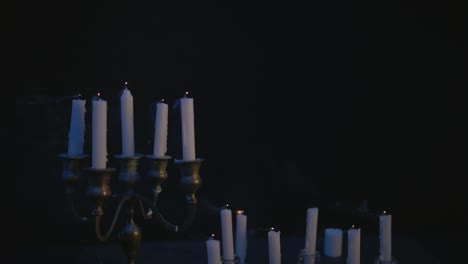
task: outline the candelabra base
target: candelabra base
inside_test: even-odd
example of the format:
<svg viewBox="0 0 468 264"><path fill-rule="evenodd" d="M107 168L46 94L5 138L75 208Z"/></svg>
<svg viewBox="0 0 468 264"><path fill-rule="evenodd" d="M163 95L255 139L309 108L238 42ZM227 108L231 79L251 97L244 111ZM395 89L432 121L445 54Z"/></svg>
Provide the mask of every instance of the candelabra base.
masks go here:
<svg viewBox="0 0 468 264"><path fill-rule="evenodd" d="M318 251L315 252L315 254L308 254L304 251L306 250L301 250L301 251L298 256L297 263L298 264L319 264L320 262L320 252Z"/></svg>
<svg viewBox="0 0 468 264"><path fill-rule="evenodd" d="M391 260L383 260L380 256L375 258L374 264L398 264L398 262L394 257L393 259L393 256Z"/></svg>
<svg viewBox="0 0 468 264"><path fill-rule="evenodd" d="M237 264L241 263L240 260L240 258L236 255L235 254L234 259L226 259L222 258L222 264Z"/></svg>

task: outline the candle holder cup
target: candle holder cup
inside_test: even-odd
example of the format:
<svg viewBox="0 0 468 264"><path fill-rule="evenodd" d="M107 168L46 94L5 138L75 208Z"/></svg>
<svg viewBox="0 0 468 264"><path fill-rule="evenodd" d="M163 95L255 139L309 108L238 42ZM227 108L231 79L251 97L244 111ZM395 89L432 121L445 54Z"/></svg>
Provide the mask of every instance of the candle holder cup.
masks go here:
<svg viewBox="0 0 468 264"><path fill-rule="evenodd" d="M221 260L222 264L238 264L240 263L240 259L239 256L235 255L234 258L235 259L226 259L222 258Z"/></svg>
<svg viewBox="0 0 468 264"><path fill-rule="evenodd" d="M118 218L122 215L126 216L126 222L117 235L128 258L128 263L135 263L135 259L142 240L142 232L135 222L134 217L137 207L145 220L153 219L167 230L174 232L181 232L186 230L192 225L196 212L197 200L195 194L201 184L199 170L203 159L198 159L191 161L176 161L175 163L179 168L181 176L180 185L186 196L186 217L180 225L173 224L166 220L157 208L157 196L162 190L161 185L168 176L166 170L171 157L158 158L150 156L137 155L130 157L119 155L114 156L118 164L118 169L112 168L97 169L87 167L83 169L83 160L87 155L72 157L62 154L58 156L62 159L62 178L67 184L67 206L71 208L71 212L84 222L91 222L87 218L79 216L74 207L76 202L73 195L79 188L77 183L86 178L87 182L86 196L94 202L90 212L94 222L95 235L98 241L105 242L109 240L113 234ZM153 182L153 197L148 198L135 191L135 183L140 179L139 166L145 156L148 161L147 177ZM102 219L107 208L104 204L113 202L117 204L112 220L105 233L101 232ZM112 175L116 172L118 173L118 181L124 192L113 195L110 184L113 179ZM125 210L127 214L121 214L121 210ZM81 172L86 176L81 178Z"/></svg>
<svg viewBox="0 0 468 264"><path fill-rule="evenodd" d="M398 264L397 258L396 260L393 256L392 259L388 261L384 260L380 257L380 256L375 258L374 264Z"/></svg>
<svg viewBox="0 0 468 264"><path fill-rule="evenodd" d="M74 222L85 222L89 219L86 217L80 216L80 214L76 204L76 194L78 189L80 189L82 181L82 168L88 156L83 154L71 156L66 153L62 153L57 156L62 160L62 169L61 173L62 179L65 184L65 212L67 216L70 216L70 219Z"/></svg>
<svg viewBox="0 0 468 264"><path fill-rule="evenodd" d="M118 180L124 188L125 191L133 191L136 182L141 179L139 172L139 162L143 155L137 154L133 156L115 155L114 157L118 162L119 166L118 173Z"/></svg>
<svg viewBox="0 0 468 264"><path fill-rule="evenodd" d="M320 256L321 256L319 251L315 251L315 254L307 254L305 250L304 249L300 251L300 252L297 259L297 264L319 264L320 262Z"/></svg>

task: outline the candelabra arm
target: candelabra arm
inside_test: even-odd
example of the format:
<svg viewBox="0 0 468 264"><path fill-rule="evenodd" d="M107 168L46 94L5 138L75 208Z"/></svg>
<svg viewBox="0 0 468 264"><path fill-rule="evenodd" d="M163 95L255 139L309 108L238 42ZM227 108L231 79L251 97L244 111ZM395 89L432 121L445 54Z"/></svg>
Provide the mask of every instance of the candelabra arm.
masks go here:
<svg viewBox="0 0 468 264"><path fill-rule="evenodd" d="M76 204L74 192L73 188L68 187L66 191L65 204L65 208L67 215L70 215L73 221L84 224L89 222L89 218L81 216L78 212L78 209L76 208Z"/></svg>
<svg viewBox="0 0 468 264"><path fill-rule="evenodd" d="M139 200L146 206L151 209L153 214L156 221L160 224L167 230L174 232L182 232L188 229L192 224L196 214L196 203L186 203L186 211L187 213L183 223L179 225L172 224L167 220L164 217L157 208L153 200L147 198L141 195L136 193L132 193L133 196ZM148 218L148 214L144 213L143 217Z"/></svg>
<svg viewBox="0 0 468 264"><path fill-rule="evenodd" d="M102 242L103 242L107 241L112 234L115 227L115 225L120 214L122 208L124 204L132 198L132 194L127 194L122 197L122 198L119 203L116 210L112 221L110 226L105 234L103 235L101 231L101 224L102 216L101 214L95 215L95 232L98 240Z"/></svg>

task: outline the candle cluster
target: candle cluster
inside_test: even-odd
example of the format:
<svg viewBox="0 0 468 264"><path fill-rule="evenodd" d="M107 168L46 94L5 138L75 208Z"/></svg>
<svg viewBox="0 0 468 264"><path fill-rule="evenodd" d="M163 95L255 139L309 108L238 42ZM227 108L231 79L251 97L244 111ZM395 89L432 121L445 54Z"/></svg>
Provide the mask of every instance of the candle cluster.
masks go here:
<svg viewBox="0 0 468 264"><path fill-rule="evenodd" d="M92 99L92 145L91 156L92 160L91 165L93 169L105 169L107 166L107 111L107 101L101 98L101 93ZM124 87L120 95L120 104L122 156L127 157L135 157L134 112L133 95L128 88L128 84L126 81ZM83 155L85 123L85 100L75 99L72 102L72 106L67 155L71 156ZM189 98L187 93L180 99L181 113L183 160L195 160L194 110L193 98ZM162 99L156 105L154 132L153 156L157 158L161 158L165 156L167 151L168 122L168 105Z"/></svg>
<svg viewBox="0 0 468 264"><path fill-rule="evenodd" d="M247 216L245 215L243 210L236 211L236 230L235 243L234 245L232 218L232 211L227 206L220 211L222 239L222 257L220 255L214 259L213 255L217 256L220 249L219 240L214 239L213 234L207 242L207 246L208 264L215 264L220 263L221 260L230 261L234 261L237 255L241 264L244 264L246 260L247 248ZM214 240L216 242L209 242Z"/></svg>
<svg viewBox="0 0 468 264"><path fill-rule="evenodd" d="M211 236L207 243L208 264L224 263L222 261L234 260L236 256L239 257L240 263L245 264L247 239L246 232L247 218L241 210L237 211L236 241L235 251L233 246L232 219L231 210L227 208L221 209L222 241L222 258L220 254L220 245L218 240L214 240ZM318 208L307 208L305 239L305 247L303 251L302 260L302 264L316 264L319 254L317 250L317 240ZM380 254L378 258L383 262L387 263L391 263L392 259L391 246L391 215L384 211L380 218ZM336 228L325 228L324 251L324 255L328 257L335 258L341 257L342 253L343 237L343 230ZM353 225L347 231L347 249L346 264L357 264L361 263L361 229ZM268 254L269 264L281 264L281 246L280 231L276 230L272 227L268 233Z"/></svg>

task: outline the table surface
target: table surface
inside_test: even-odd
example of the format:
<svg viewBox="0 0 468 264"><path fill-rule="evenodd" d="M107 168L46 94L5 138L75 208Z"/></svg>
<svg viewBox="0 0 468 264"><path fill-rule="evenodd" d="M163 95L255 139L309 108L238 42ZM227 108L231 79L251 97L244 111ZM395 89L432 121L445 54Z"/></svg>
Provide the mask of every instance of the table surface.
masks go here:
<svg viewBox="0 0 468 264"><path fill-rule="evenodd" d="M14 259L13 263L41 263L45 261L49 263L77 263L123 264L127 263L126 257L117 241L107 243L84 244L68 245L34 245L18 247L3 248L1 254L8 259ZM394 235L392 240L394 257L398 260L398 264L415 263L427 264L456 263L463 255L453 255L450 251L457 252L453 249L461 243L463 237L451 234L428 234L416 236L404 236ZM169 264L188 263L201 264L206 263L206 248L203 240L170 240L166 241L143 241L137 259L137 263L146 264L154 263ZM248 237L247 264L268 264L268 241L266 237ZM282 259L282 264L292 264L297 262L297 257L304 244L304 237L281 237ZM374 235L361 235L361 264L373 263L378 251L378 237ZM346 237L344 235L342 257L336 258L323 257L323 237L318 237L317 248L322 254L320 263L325 264L346 263Z"/></svg>

